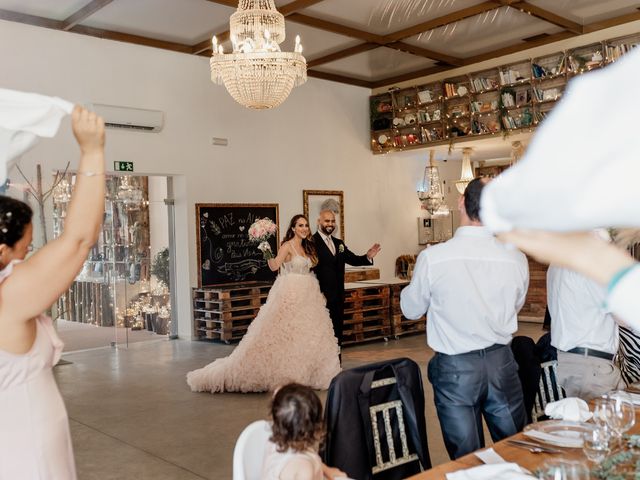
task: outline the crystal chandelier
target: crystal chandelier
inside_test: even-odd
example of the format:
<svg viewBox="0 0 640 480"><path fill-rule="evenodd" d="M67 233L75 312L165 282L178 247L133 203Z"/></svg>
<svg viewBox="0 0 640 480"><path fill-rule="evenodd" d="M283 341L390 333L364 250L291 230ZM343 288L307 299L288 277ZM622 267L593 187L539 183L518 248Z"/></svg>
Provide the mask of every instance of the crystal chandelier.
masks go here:
<svg viewBox="0 0 640 480"><path fill-rule="evenodd" d="M474 179L473 170L471 164L470 157L472 149L468 147L463 148L462 161L461 178L455 182L457 190L460 194L464 194L466 188L470 181Z"/></svg>
<svg viewBox="0 0 640 480"><path fill-rule="evenodd" d="M437 212L444 203L444 197L440 181L438 167L435 165L434 152L433 149L430 154L429 164L425 167L423 181L421 189L417 192L419 200L421 201L423 208L427 210L432 215Z"/></svg>
<svg viewBox="0 0 640 480"><path fill-rule="evenodd" d="M294 52L281 52L279 44L285 40L284 16L275 9L274 0L240 0L237 11L230 17L230 36L234 52L226 54L214 35L212 42L212 56L210 60L211 78L214 83L223 84L229 93L237 102L246 107L256 109L265 109L277 107L288 97L293 87L303 84L307 79L305 58L301 55L302 49L299 36L296 37Z"/></svg>
<svg viewBox="0 0 640 480"><path fill-rule="evenodd" d="M133 210L138 209L141 205L143 201L143 193L141 189L131 183L128 176L122 176L120 184L118 188L117 197L128 209Z"/></svg>

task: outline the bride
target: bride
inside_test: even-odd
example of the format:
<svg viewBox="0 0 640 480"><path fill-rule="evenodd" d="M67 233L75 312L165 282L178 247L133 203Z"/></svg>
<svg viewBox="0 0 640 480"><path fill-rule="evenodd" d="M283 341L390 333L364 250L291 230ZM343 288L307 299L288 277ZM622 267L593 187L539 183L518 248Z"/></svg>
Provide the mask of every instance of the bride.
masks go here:
<svg viewBox="0 0 640 480"><path fill-rule="evenodd" d="M339 349L328 312L316 278L309 270L318 261L307 218L299 213L293 217L277 256L267 262L272 271L281 270L270 291L266 302L261 308L239 344L228 357L221 358L200 369L187 373L187 382L193 391L228 392L259 392L272 390L284 384L293 382L319 389L327 389L332 378L340 372Z"/></svg>

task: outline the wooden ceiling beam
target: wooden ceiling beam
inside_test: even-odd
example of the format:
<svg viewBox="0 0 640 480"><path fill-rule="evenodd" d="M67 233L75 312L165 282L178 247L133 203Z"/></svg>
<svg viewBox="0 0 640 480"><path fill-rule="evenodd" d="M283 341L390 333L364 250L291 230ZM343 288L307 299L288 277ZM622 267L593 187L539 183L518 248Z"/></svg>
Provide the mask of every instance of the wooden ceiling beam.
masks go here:
<svg viewBox="0 0 640 480"><path fill-rule="evenodd" d="M68 31L75 33L91 36L99 38L113 40L128 43L153 47L178 52L191 54L191 46L189 45L166 41L136 35L90 27L81 25L77 25Z"/></svg>
<svg viewBox="0 0 640 480"><path fill-rule="evenodd" d="M466 65L470 65L495 58L510 54L529 49L551 43L567 39L575 36L574 32L563 31L558 33L546 36L532 41L522 42L485 53L466 58L464 60Z"/></svg>
<svg viewBox="0 0 640 480"><path fill-rule="evenodd" d="M217 4L234 8L237 8L238 4L238 0L206 0L210 2Z"/></svg>
<svg viewBox="0 0 640 480"><path fill-rule="evenodd" d="M297 0L285 5L278 9L279 12L286 17L299 11L314 5L325 0Z"/></svg>
<svg viewBox="0 0 640 480"><path fill-rule="evenodd" d="M510 5L510 7L515 8L523 12L545 21L561 27L577 35L582 34L583 32L583 26L564 17L555 14L549 11L531 4L526 1L518 1Z"/></svg>
<svg viewBox="0 0 640 480"><path fill-rule="evenodd" d="M368 81L346 76L325 72L314 70L308 70L306 74L310 77L342 83L347 84L373 89L373 82Z"/></svg>
<svg viewBox="0 0 640 480"><path fill-rule="evenodd" d="M399 75L382 79L377 81L372 82L372 89L394 84L438 73L455 68L454 66L448 65L436 65L428 68Z"/></svg>
<svg viewBox="0 0 640 480"><path fill-rule="evenodd" d="M322 30L365 41L375 43L382 45L393 40L384 36L371 33L329 21L297 13L288 16L287 19L288 20Z"/></svg>
<svg viewBox="0 0 640 480"><path fill-rule="evenodd" d="M460 20L486 12L503 6L499 1L486 1L480 4L456 11L451 13L390 34L386 36L393 41L402 40L424 32L456 22Z"/></svg>
<svg viewBox="0 0 640 480"><path fill-rule="evenodd" d="M54 29L61 29L63 25L63 21L54 20L42 17L20 13L2 9L0 9L0 20L12 21L14 22Z"/></svg>
<svg viewBox="0 0 640 480"><path fill-rule="evenodd" d="M612 27L631 22L640 20L640 12L635 12L623 15L606 20L595 22L584 26L584 33L589 33L607 28Z"/></svg>
<svg viewBox="0 0 640 480"><path fill-rule="evenodd" d="M68 17L63 21L62 30L67 31L69 30L89 17L99 10L110 4L114 0L92 0L84 6Z"/></svg>
<svg viewBox="0 0 640 480"><path fill-rule="evenodd" d="M394 42L384 45L387 47L427 58L445 63L450 65L459 66L464 65L464 60L460 58L447 55L428 49L398 41L399 42Z"/></svg>
<svg viewBox="0 0 640 480"><path fill-rule="evenodd" d="M364 43L329 54L322 57L316 58L307 62L308 69L316 66L334 61L351 56L371 50L379 47L379 45L375 43Z"/></svg>

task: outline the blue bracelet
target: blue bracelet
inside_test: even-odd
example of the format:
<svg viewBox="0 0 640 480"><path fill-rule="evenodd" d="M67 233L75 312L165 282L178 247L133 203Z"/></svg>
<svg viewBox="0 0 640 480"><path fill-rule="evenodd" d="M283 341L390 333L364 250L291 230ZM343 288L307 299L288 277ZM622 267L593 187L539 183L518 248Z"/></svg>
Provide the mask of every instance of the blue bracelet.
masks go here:
<svg viewBox="0 0 640 480"><path fill-rule="evenodd" d="M625 275L638 266L638 262L634 262L634 263L621 269L614 274L608 284L607 291L608 295L612 292L616 286Z"/></svg>

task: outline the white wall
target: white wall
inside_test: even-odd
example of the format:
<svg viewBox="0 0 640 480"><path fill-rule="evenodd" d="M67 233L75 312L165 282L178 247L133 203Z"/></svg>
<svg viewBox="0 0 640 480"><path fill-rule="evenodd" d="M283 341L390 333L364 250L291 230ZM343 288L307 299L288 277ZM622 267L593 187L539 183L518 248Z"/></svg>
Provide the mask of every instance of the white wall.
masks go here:
<svg viewBox="0 0 640 480"><path fill-rule="evenodd" d="M107 142L107 168L111 169L114 160L134 161L136 173L175 175L176 218L179 334L185 338L191 335L190 308L190 288L197 283L195 240L195 203L216 202L275 202L280 204L281 226L286 228L289 218L302 210L302 189L335 189L344 191L347 244L355 252L364 252L374 241L381 242L383 249L376 262L384 277L393 277L396 256L418 251L416 217L421 215L415 191L421 181L427 150L373 156L369 149L368 100L369 90L315 79L296 89L282 106L272 111L249 111L236 104L223 89L209 81L209 59L8 22L0 21L0 57L2 61L1 87L58 96L79 103L92 102L161 110L166 113L166 127L158 134L108 130ZM77 167L78 152L66 119L57 138L43 141L23 158L22 165L29 175L34 175L34 165L39 162L45 166L45 171L63 167L71 159L73 168ZM444 165L445 179L459 176L459 162ZM213 147L210 139L215 136L229 138L229 147ZM12 170L10 177L19 182L19 177Z"/></svg>

